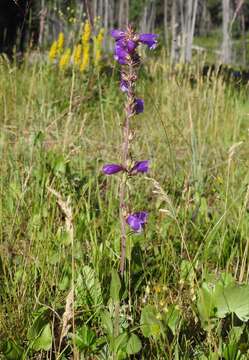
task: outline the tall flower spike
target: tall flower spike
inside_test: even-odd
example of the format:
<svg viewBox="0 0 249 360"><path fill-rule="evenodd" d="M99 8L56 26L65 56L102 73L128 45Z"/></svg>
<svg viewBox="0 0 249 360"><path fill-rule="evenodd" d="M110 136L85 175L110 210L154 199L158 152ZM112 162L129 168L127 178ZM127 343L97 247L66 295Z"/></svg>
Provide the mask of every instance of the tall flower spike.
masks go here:
<svg viewBox="0 0 249 360"><path fill-rule="evenodd" d="M131 120L135 115L143 112L144 108L144 102L141 98L136 98L135 89L135 84L137 80L138 70L138 66L140 63L140 57L137 51L138 44L145 44L151 49L155 49L157 42L157 35L153 34L137 34L130 25L126 30L115 29L110 32L115 41L114 57L117 62L122 65L120 88L126 95L127 100L125 106L125 119L123 124L122 149L121 155L122 159L122 165L116 164L108 164L104 166L103 170L107 175L122 171L127 172L120 178L119 197L120 220L121 226L121 243L120 266L120 272L122 277L124 276L126 257L126 247L127 235L126 224L130 227L133 232L138 233L143 232L149 214L145 211L131 213L127 216L129 206L127 205L128 191L128 187L127 180L130 175L134 175L140 173L146 173L149 169L149 160L139 161L132 165L130 170L129 165L131 160L130 153L130 144L132 137L132 132L130 124Z"/></svg>

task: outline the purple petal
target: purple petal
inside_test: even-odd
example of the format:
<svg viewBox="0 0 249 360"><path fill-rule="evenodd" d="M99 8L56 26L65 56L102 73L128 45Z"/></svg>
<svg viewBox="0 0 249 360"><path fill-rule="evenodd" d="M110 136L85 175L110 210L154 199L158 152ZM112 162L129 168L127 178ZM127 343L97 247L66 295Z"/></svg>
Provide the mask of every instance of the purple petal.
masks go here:
<svg viewBox="0 0 249 360"><path fill-rule="evenodd" d="M135 216L131 215L129 215L126 221L127 221L127 223L133 231L139 233L141 232L143 228L141 223Z"/></svg>
<svg viewBox="0 0 249 360"><path fill-rule="evenodd" d="M143 211L141 212L136 212L128 216L128 217L126 220L127 223L133 231L137 233L141 233L144 227L147 220L148 214L148 213Z"/></svg>
<svg viewBox="0 0 249 360"><path fill-rule="evenodd" d="M136 115L137 114L142 113L144 110L144 101L141 99L136 99L135 108Z"/></svg>
<svg viewBox="0 0 249 360"><path fill-rule="evenodd" d="M125 58L119 57L116 55L115 54L114 58L117 62L118 61L119 64L122 65L126 65L127 64L127 60Z"/></svg>
<svg viewBox="0 0 249 360"><path fill-rule="evenodd" d="M141 172L139 173L144 173L148 172L149 168L149 161L147 160L143 160L145 161L140 161L135 163L134 167L132 168L130 172L132 173L136 172L135 173Z"/></svg>
<svg viewBox="0 0 249 360"><path fill-rule="evenodd" d="M127 63L127 59L129 55L128 53L123 47L118 44L116 44L114 52L115 56L114 54L115 61L116 60L121 64L123 65Z"/></svg>
<svg viewBox="0 0 249 360"><path fill-rule="evenodd" d="M122 79L120 83L120 87L121 91L126 92L128 92L128 82Z"/></svg>
<svg viewBox="0 0 249 360"><path fill-rule="evenodd" d="M117 164L107 164L103 166L102 171L107 175L111 175L119 172L123 170L123 167L121 165Z"/></svg>
<svg viewBox="0 0 249 360"><path fill-rule="evenodd" d="M111 32L111 36L116 40L119 40L125 37L125 32L121 30L117 29L113 29Z"/></svg>
<svg viewBox="0 0 249 360"><path fill-rule="evenodd" d="M128 40L127 42L127 46L126 44L128 52L131 53L135 50L138 44L139 43L134 42L136 41Z"/></svg>
<svg viewBox="0 0 249 360"><path fill-rule="evenodd" d="M133 217L134 216L138 219L144 224L147 222L148 214L148 213L144 211L139 211L141 212L137 212L133 213Z"/></svg>
<svg viewBox="0 0 249 360"><path fill-rule="evenodd" d="M155 49L157 45L157 39L158 35L156 34L143 34L139 35L139 41L144 44L148 46L150 50L151 49Z"/></svg>

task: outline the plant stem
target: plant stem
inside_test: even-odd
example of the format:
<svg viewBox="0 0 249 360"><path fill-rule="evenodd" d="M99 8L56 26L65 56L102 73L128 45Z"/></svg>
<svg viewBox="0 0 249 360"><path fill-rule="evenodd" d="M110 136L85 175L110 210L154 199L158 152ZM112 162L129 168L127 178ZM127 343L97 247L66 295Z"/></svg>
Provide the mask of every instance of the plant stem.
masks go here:
<svg viewBox="0 0 249 360"><path fill-rule="evenodd" d="M125 74L128 83L127 102L125 107L125 111L126 115L123 127L123 135L122 158L122 163L125 169L127 169L129 164L129 158L130 122L130 118L134 115L135 93L134 95L133 85L136 74L133 62L130 60L128 64L128 75ZM126 194L127 173L124 172L123 175L120 186L120 191L119 195L120 203L120 211L121 233L121 248L120 269L121 277L123 277L125 269L126 245L127 236L126 231L126 223L127 207L125 202Z"/></svg>

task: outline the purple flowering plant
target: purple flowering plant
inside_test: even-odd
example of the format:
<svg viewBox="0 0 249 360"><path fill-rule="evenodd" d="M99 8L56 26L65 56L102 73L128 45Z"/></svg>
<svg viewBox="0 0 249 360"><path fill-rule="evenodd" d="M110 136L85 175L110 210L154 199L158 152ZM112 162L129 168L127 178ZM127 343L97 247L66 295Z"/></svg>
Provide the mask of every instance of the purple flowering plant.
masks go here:
<svg viewBox="0 0 249 360"><path fill-rule="evenodd" d="M123 173L120 184L119 193L119 199L121 231L121 245L120 268L121 277L124 275L125 267L126 248L127 230L126 225L135 233L140 233L144 230L147 220L149 214L145 211L140 211L134 212L130 211L130 207L127 203L127 180L129 176L133 176L140 173L145 175L149 170L149 160L143 160L132 162L130 153L131 142L133 138L130 123L132 118L144 111L144 100L136 97L135 91L135 87L138 76L138 70L140 63L140 58L137 49L140 44L147 45L149 49L154 49L157 45L157 39L158 35L154 34L137 34L130 25L126 30L115 29L110 32L115 41L114 58L121 66L121 73L120 90L126 94L125 113L125 119L123 125L123 134L121 160L121 164L112 163L103 165L103 174L112 175L121 172Z"/></svg>

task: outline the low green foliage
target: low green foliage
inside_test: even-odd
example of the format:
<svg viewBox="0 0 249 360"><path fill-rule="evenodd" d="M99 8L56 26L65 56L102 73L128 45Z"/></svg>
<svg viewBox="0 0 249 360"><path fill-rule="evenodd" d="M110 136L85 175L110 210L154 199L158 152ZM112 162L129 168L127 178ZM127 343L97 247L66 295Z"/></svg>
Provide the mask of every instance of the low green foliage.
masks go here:
<svg viewBox="0 0 249 360"><path fill-rule="evenodd" d="M100 170L104 162L119 162L120 133L116 125L122 121L122 96L117 89L119 75L115 69L106 67L101 74L90 72L88 78L70 73L58 74L40 60L31 63L27 60L19 67L4 62L0 68L0 109L2 116L0 127L0 194L1 200L0 213L0 355L9 360L39 358L67 359L73 356L86 359L125 359L139 357L143 359L218 359L235 360L248 358L248 326L249 314L248 261L248 119L247 87L236 87L213 74L205 80L201 75L202 63L184 67L171 67L162 55L145 64L141 74L139 94L146 100L146 112L137 118L134 151L136 159L151 159L151 171L146 179L138 176L133 179L134 187L129 184L130 197L138 209L149 208L149 222L143 235L129 234L127 249L127 270L123 280L119 275L120 233L118 217L118 180L102 175ZM149 204L142 199L149 199Z"/></svg>

